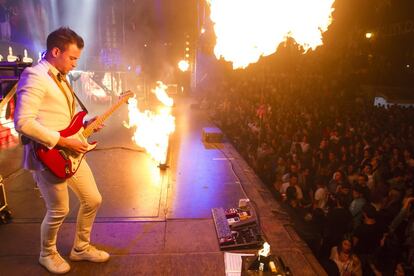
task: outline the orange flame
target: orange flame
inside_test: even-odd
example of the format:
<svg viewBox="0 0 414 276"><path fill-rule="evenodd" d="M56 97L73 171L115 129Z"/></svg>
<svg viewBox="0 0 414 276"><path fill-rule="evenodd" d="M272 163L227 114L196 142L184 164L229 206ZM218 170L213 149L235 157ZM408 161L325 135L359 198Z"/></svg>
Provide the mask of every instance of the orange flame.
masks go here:
<svg viewBox="0 0 414 276"><path fill-rule="evenodd" d="M322 44L322 33L326 31L331 22L332 7L334 0L214 0L207 0L211 13L210 17L214 24L214 29L216 36L215 54L218 59L223 58L228 61L233 63L233 69L246 67L251 63L257 62L261 56L266 56L274 53L281 42L286 41L286 37L291 37L306 50L313 49Z"/></svg>
<svg viewBox="0 0 414 276"><path fill-rule="evenodd" d="M160 81L157 81L157 85L155 89L152 90L152 91L156 96L158 100L166 106L171 107L173 106L173 99L170 97L168 95L166 91L167 90L167 86Z"/></svg>
<svg viewBox="0 0 414 276"><path fill-rule="evenodd" d="M175 131L175 119L171 114L171 107L173 104L173 100L169 97L165 91L166 87L163 83L159 81L156 88L152 90L160 101L165 105L157 111L159 112L155 112L148 110L140 111L138 105L138 100L134 98L129 99L128 104L129 118L129 122L124 124L127 128L135 127L136 129L132 138L135 143L146 150L154 160L161 164L166 164L167 153L169 141L169 135Z"/></svg>

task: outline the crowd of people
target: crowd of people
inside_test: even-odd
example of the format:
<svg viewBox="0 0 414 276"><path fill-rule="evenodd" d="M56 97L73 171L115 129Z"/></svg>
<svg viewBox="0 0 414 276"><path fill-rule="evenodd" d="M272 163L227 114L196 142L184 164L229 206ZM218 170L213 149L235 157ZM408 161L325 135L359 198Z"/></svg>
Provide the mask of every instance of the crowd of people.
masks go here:
<svg viewBox="0 0 414 276"><path fill-rule="evenodd" d="M372 99L361 94L355 85L349 86L347 82L336 79L330 75L307 72L303 70L288 73L267 71L235 73L221 82L215 90L210 92L204 103L208 108L211 117L284 207L300 236L304 239L330 275L405 275L411 274L414 261L414 124L414 109L395 106L374 107Z"/></svg>

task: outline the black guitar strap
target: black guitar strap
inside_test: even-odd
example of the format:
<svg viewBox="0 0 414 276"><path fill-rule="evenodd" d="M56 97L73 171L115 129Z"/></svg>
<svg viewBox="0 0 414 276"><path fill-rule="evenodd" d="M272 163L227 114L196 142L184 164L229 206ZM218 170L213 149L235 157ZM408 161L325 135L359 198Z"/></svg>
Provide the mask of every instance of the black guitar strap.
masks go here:
<svg viewBox="0 0 414 276"><path fill-rule="evenodd" d="M73 96L74 95L79 104L83 111L86 111L84 112L88 113L88 110L87 109L82 102L74 92Z"/></svg>
<svg viewBox="0 0 414 276"><path fill-rule="evenodd" d="M69 88L79 104L83 111L86 111L84 112L88 113L88 110L87 109L79 98L74 91L72 87L68 81L67 82L66 76L62 76L64 75L60 76L60 77L66 84ZM58 79L59 77L60 72L58 75Z"/></svg>

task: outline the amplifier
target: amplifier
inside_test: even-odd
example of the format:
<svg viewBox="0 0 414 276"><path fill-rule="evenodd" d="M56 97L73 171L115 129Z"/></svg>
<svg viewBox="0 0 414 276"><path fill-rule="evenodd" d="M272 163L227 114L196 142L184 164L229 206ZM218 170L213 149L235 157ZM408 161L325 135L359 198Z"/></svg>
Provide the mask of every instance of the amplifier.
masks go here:
<svg viewBox="0 0 414 276"><path fill-rule="evenodd" d="M208 143L221 143L223 139L223 135L222 131L219 128L215 127L206 127L202 129L202 141Z"/></svg>

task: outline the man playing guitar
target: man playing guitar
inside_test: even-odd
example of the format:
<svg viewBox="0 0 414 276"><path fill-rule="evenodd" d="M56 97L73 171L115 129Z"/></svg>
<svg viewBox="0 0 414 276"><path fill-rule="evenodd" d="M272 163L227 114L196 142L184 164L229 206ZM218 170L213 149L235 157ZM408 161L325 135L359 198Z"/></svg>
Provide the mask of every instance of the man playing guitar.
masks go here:
<svg viewBox="0 0 414 276"><path fill-rule="evenodd" d="M85 159L82 161L73 176L66 178L59 178L54 174L41 162L36 154L36 149L38 144L49 149L60 148L83 155L88 149L88 143L74 138L62 136L59 131L66 128L70 125L75 113L76 100L73 91L64 76L76 66L84 45L83 39L69 28L63 27L51 32L47 39L47 52L44 58L36 66L25 69L18 84L15 117L16 130L28 138L24 148L24 168L31 171L46 204L47 212L41 225L41 248L39 262L50 272L59 274L68 272L70 268L68 262L61 257L57 250L56 245L57 234L60 227L69 211L69 203L68 186L73 190L80 202L80 207L77 219L75 239L69 258L73 261L85 260L95 262L106 262L110 257L107 252L97 249L90 244L90 236L94 220L102 199L91 171Z"/></svg>

